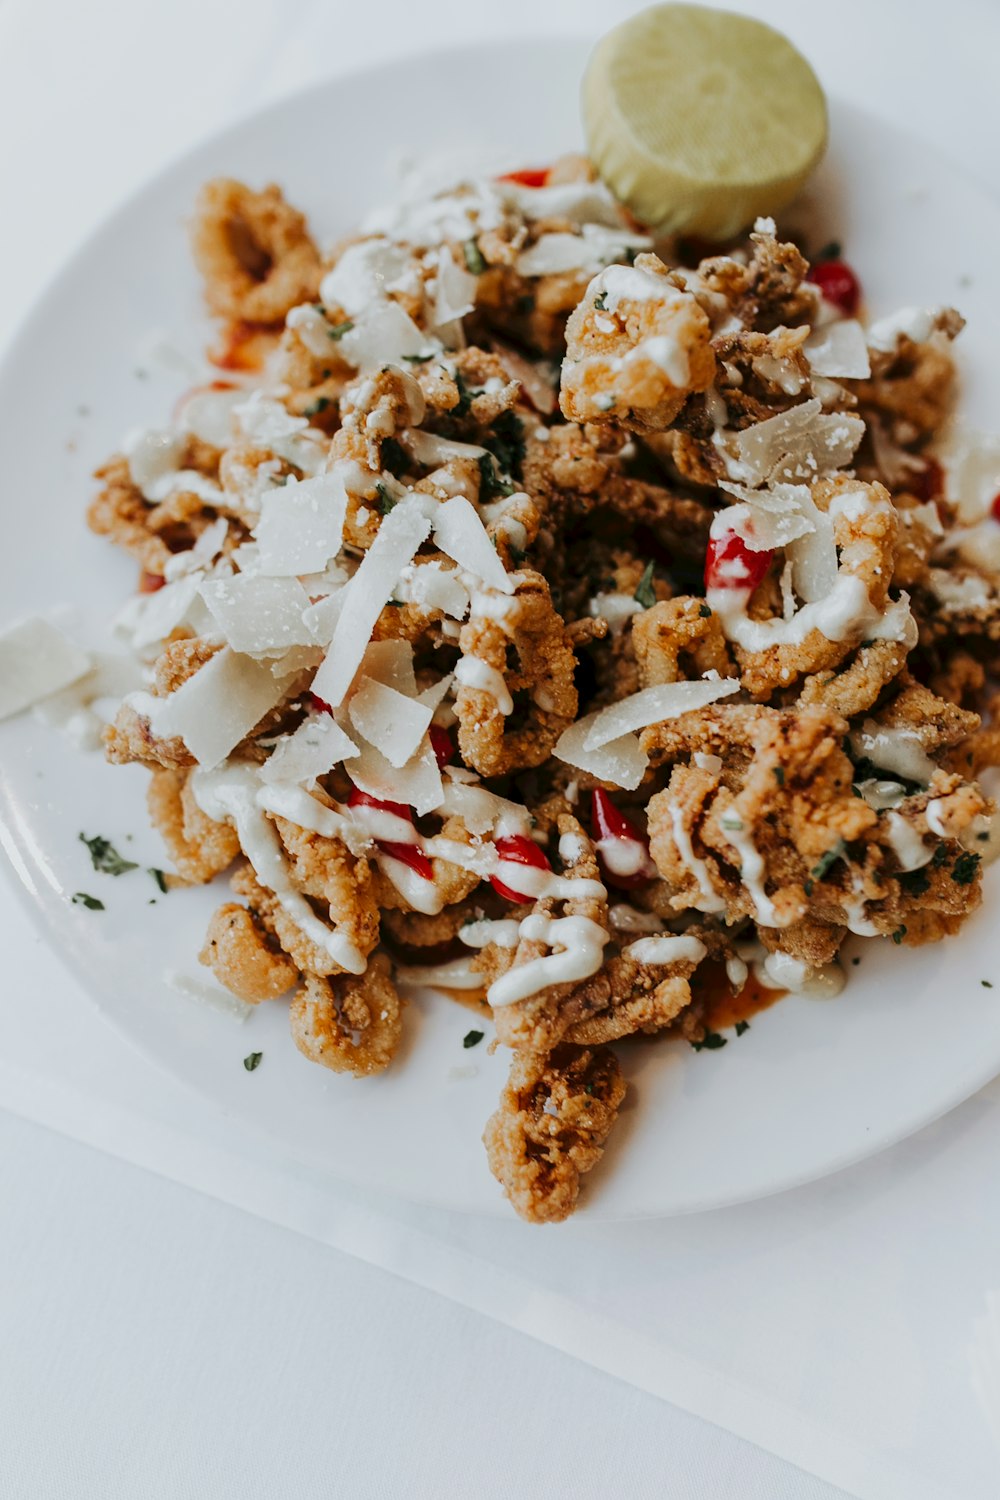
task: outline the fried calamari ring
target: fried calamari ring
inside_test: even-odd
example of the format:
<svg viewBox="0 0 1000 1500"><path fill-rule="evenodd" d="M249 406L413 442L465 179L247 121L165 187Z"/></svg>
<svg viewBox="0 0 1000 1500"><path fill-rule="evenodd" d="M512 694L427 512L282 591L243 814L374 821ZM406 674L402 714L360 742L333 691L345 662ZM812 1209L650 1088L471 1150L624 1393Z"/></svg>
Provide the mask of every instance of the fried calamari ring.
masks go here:
<svg viewBox="0 0 1000 1500"><path fill-rule="evenodd" d="M210 921L199 959L231 993L250 1004L278 998L287 992L300 976L294 963L279 948L271 935L248 909L236 903L227 903L217 909Z"/></svg>
<svg viewBox="0 0 1000 1500"><path fill-rule="evenodd" d="M598 1164L626 1091L617 1059L610 1050L564 1047L547 1056L529 1053L516 1056L498 1108L488 1121L483 1137L491 1170L520 1218L535 1223L558 1222L568 1217L576 1206L583 1176Z"/></svg>
<svg viewBox="0 0 1000 1500"><path fill-rule="evenodd" d="M834 669L868 637L892 638L910 650L916 643L917 629L906 600L892 602L889 596L899 521L888 493L881 484L866 484L842 475L814 482L811 497L818 510L832 516L832 541L838 552L836 575L822 600L804 605L787 619L777 612L778 600L769 580L750 598L747 590L719 577L707 590L707 603L717 613L740 666L741 684L752 696L762 700L805 675ZM722 552L728 534L723 510L712 528Z"/></svg>
<svg viewBox="0 0 1000 1500"><path fill-rule="evenodd" d="M594 278L566 325L567 355L563 363L560 402L564 414L570 421L617 422L629 427L662 430L673 420L690 394L710 387L716 370L709 320L694 298L670 280L667 269L655 254L641 254L632 267L612 266Z"/></svg>
<svg viewBox="0 0 1000 1500"><path fill-rule="evenodd" d="M293 306L316 299L321 273L320 258L303 215L289 205L275 184L256 192L234 179L218 178L206 183L199 196L192 232L193 257L203 277L208 305L217 316L259 325L280 323Z"/></svg>
<svg viewBox="0 0 1000 1500"><path fill-rule="evenodd" d="M147 806L152 823L158 830L178 874L185 883L205 884L230 865L240 852L239 840L234 828L210 819L198 805L190 788L190 770L159 768L153 770L147 792Z"/></svg>
<svg viewBox="0 0 1000 1500"><path fill-rule="evenodd" d="M290 1009L291 1033L296 1046L309 1059L335 1071L363 1078L386 1070L397 1050L402 1034L402 1010L404 1003L392 982L390 961L381 952L372 958L364 975L331 979L308 973L303 986L294 996Z"/></svg>
<svg viewBox="0 0 1000 1500"><path fill-rule="evenodd" d="M526 570L519 574L514 595L484 594L460 634L461 659L456 674L459 685L454 706L459 720L459 746L465 763L485 776L496 776L541 765L548 758L558 737L575 717L578 701L574 678L576 661L563 621L553 606L548 584L540 573ZM516 728L508 727L507 719L515 714L521 721Z"/></svg>

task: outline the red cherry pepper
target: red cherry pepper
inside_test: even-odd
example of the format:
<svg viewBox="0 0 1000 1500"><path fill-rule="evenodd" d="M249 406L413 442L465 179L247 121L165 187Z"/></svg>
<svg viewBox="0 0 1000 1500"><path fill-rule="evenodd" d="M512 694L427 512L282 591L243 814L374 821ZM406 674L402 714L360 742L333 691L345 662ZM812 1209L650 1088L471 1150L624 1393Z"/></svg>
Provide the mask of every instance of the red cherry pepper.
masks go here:
<svg viewBox="0 0 1000 1500"><path fill-rule="evenodd" d="M909 475L906 480L905 487L909 492L922 501L927 502L940 498L944 492L944 473L940 464L933 458L926 458L924 462L924 468Z"/></svg>
<svg viewBox="0 0 1000 1500"><path fill-rule="evenodd" d="M551 870L551 865L546 855L533 840L523 835L513 835L495 840L495 849L502 860L545 870ZM536 898L531 895L512 889L494 874L489 880L496 892L506 899L521 904L531 904Z"/></svg>
<svg viewBox="0 0 1000 1500"><path fill-rule="evenodd" d="M722 589L726 588L753 591L766 575L774 554L771 550L752 551L735 532L728 532L717 538L710 536L706 554L705 573L705 589Z"/></svg>
<svg viewBox="0 0 1000 1500"><path fill-rule="evenodd" d="M452 761L454 754L454 746L450 735L447 729L440 725L432 723L428 731L430 741L438 766L441 770Z"/></svg>
<svg viewBox="0 0 1000 1500"><path fill-rule="evenodd" d="M814 265L808 273L807 279L817 286L825 300L838 308L845 316L852 317L857 313L861 298L860 282L851 267L841 260L827 260Z"/></svg>
<svg viewBox="0 0 1000 1500"><path fill-rule="evenodd" d="M376 841L382 853L405 864L425 880L432 881L434 877L433 868L429 859L417 845L385 841ZM388 807L393 804L382 804Z"/></svg>
<svg viewBox="0 0 1000 1500"><path fill-rule="evenodd" d="M347 802L348 807L364 806L387 812L411 823L413 822L413 814L412 809L409 805L376 798L353 786Z"/></svg>
<svg viewBox="0 0 1000 1500"><path fill-rule="evenodd" d="M998 522L1000 522L1000 492L994 498L991 504L991 516Z"/></svg>
<svg viewBox="0 0 1000 1500"><path fill-rule="evenodd" d="M323 712L333 715L333 709L331 705L314 693L309 692L308 696L312 708L317 712Z"/></svg>
<svg viewBox="0 0 1000 1500"><path fill-rule="evenodd" d="M648 854L648 841L636 827L615 805L606 791L601 788L594 788L592 794L592 826L596 836L595 843L607 883L618 888L627 889L648 882L656 873ZM642 857L639 869L633 874L615 873L605 856L602 846L613 841L636 844L642 849Z"/></svg>
<svg viewBox="0 0 1000 1500"><path fill-rule="evenodd" d="M140 594L149 594L157 591L165 586L166 580L164 576L144 570L140 573L138 590Z"/></svg>
<svg viewBox="0 0 1000 1500"><path fill-rule="evenodd" d="M531 188L541 188L547 184L550 169L537 169L525 168L501 174L498 180L513 182Z"/></svg>

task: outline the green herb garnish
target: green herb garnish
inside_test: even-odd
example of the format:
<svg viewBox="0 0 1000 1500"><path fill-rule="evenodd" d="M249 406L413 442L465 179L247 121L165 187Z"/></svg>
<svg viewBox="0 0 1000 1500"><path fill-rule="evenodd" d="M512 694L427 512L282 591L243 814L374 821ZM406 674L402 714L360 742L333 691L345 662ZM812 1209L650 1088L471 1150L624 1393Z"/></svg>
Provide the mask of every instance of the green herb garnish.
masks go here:
<svg viewBox="0 0 1000 1500"><path fill-rule="evenodd" d="M712 615L712 609L704 601L699 608L699 618L710 618Z"/></svg>
<svg viewBox="0 0 1000 1500"><path fill-rule="evenodd" d="M469 1049L477 1045L484 1038L485 1032L477 1030L471 1030L463 1037L463 1048Z"/></svg>
<svg viewBox="0 0 1000 1500"><path fill-rule="evenodd" d="M402 356L405 361L412 364L420 364L427 363L436 357L434 351L430 351L425 353L411 354L407 354Z"/></svg>
<svg viewBox="0 0 1000 1500"><path fill-rule="evenodd" d="M957 859L951 871L951 880L960 885L970 885L974 880L981 861L981 855L964 851Z"/></svg>
<svg viewBox="0 0 1000 1500"><path fill-rule="evenodd" d="M507 497L515 492L513 484L502 478L497 471L496 460L492 453L486 452L479 458L478 463L480 478L481 500L486 501L498 497Z"/></svg>
<svg viewBox="0 0 1000 1500"><path fill-rule="evenodd" d="M896 945L900 945L907 932L907 928L905 926L901 926L891 934L892 940Z"/></svg>
<svg viewBox="0 0 1000 1500"><path fill-rule="evenodd" d="M330 407L331 403L330 399L326 397L319 397L304 409L304 415L308 417L319 415Z"/></svg>
<svg viewBox="0 0 1000 1500"><path fill-rule="evenodd" d="M646 566L639 584L632 597L645 609L651 608L657 602L655 592L653 588L654 564L651 560Z"/></svg>
<svg viewBox="0 0 1000 1500"><path fill-rule="evenodd" d="M400 478L409 466L410 460L399 442L395 438L389 437L382 441L380 449L380 460L382 467L390 473L395 478Z"/></svg>
<svg viewBox="0 0 1000 1500"><path fill-rule="evenodd" d="M257 1069L262 1059L262 1052L252 1052L243 1059L243 1065L247 1072L251 1072Z"/></svg>
<svg viewBox="0 0 1000 1500"><path fill-rule="evenodd" d="M473 398L473 392L467 384L460 371L456 370L453 377L459 394L458 402L455 407L451 409L453 415L462 416L466 415L470 410Z"/></svg>
<svg viewBox="0 0 1000 1500"><path fill-rule="evenodd" d="M699 1051L703 1049L712 1050L716 1050L727 1045L727 1039L719 1033L708 1031L700 1042L692 1042L691 1045L695 1051Z"/></svg>
<svg viewBox="0 0 1000 1500"><path fill-rule="evenodd" d="M168 888L164 872L160 869L155 867L150 867L147 872L152 876L162 893L167 894Z"/></svg>
<svg viewBox="0 0 1000 1500"><path fill-rule="evenodd" d="M594 300L594 306L596 310L607 311L607 291L602 291Z"/></svg>
<svg viewBox="0 0 1000 1500"><path fill-rule="evenodd" d="M777 766L772 768L773 775L776 782L779 787L784 787L785 783L785 772L783 767Z"/></svg>
<svg viewBox="0 0 1000 1500"><path fill-rule="evenodd" d="M71 898L72 904L83 905L87 910L98 911L106 910L103 902L85 892L77 892Z"/></svg>
<svg viewBox="0 0 1000 1500"><path fill-rule="evenodd" d="M814 263L819 263L825 261L841 259L842 250L840 242L833 240L824 245L817 253L814 259Z"/></svg>
<svg viewBox="0 0 1000 1500"><path fill-rule="evenodd" d="M914 871L904 872L898 876L900 886L909 894L913 896L921 896L927 893L931 887L931 882L922 868Z"/></svg>
<svg viewBox="0 0 1000 1500"><path fill-rule="evenodd" d="M482 275L488 267L475 239L471 238L463 242L463 254L468 271L477 276Z"/></svg>
<svg viewBox="0 0 1000 1500"><path fill-rule="evenodd" d="M992 989L994 987L992 982L984 979L980 981L982 986L988 989Z"/></svg>
<svg viewBox="0 0 1000 1500"><path fill-rule="evenodd" d="M496 418L482 443L496 458L500 471L516 480L522 478L522 465L526 449L523 424L514 412L506 411Z"/></svg>
<svg viewBox="0 0 1000 1500"><path fill-rule="evenodd" d="M735 1030L737 1037L741 1036L750 1029L749 1022L742 1019L736 1022Z"/></svg>
<svg viewBox="0 0 1000 1500"><path fill-rule="evenodd" d="M117 852L109 841L100 836L89 838L82 831L77 837L88 847L94 870L114 876L119 876L139 867L136 863L126 860Z"/></svg>
<svg viewBox="0 0 1000 1500"><path fill-rule="evenodd" d="M820 859L810 872L811 876L814 880L823 880L827 874L837 860L846 856L846 845L841 838L834 847L823 854Z"/></svg>
<svg viewBox="0 0 1000 1500"><path fill-rule="evenodd" d="M383 517L387 516L397 503L396 499L390 492L384 483L376 481L375 488L378 499L378 508L380 513Z"/></svg>
<svg viewBox="0 0 1000 1500"><path fill-rule="evenodd" d="M346 320L341 323L333 326L328 329L328 334L329 338L335 341L339 341L344 335L353 329L354 325L353 320Z"/></svg>

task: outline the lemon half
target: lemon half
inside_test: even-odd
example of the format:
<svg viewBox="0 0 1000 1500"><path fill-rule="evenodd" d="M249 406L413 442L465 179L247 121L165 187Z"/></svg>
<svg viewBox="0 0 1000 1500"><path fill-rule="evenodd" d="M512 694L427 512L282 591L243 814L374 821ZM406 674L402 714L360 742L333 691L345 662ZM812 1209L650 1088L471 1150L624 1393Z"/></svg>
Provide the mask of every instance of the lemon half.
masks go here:
<svg viewBox="0 0 1000 1500"><path fill-rule="evenodd" d="M794 197L821 158L827 142L827 111L824 93L809 63L783 35L761 22L729 12L685 4L663 4L634 16L601 39L589 60L582 87L583 118L591 157L606 183L643 223L666 231L683 232L720 240L733 236L758 216L775 213Z"/></svg>

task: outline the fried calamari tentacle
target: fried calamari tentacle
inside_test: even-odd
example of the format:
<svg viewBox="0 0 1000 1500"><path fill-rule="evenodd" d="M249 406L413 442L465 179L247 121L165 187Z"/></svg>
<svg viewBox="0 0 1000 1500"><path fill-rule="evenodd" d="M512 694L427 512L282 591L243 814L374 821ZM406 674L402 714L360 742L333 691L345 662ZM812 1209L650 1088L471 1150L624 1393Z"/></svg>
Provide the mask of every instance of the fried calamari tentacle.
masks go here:
<svg viewBox="0 0 1000 1500"><path fill-rule="evenodd" d="M198 805L191 791L189 770L156 767L152 774L147 793L147 805L151 821L160 833L176 871L183 881L193 884L205 884L229 866L240 853L239 839L234 829L209 818Z"/></svg>
<svg viewBox="0 0 1000 1500"><path fill-rule="evenodd" d="M533 1223L558 1222L572 1214L580 1194L581 1178L598 1164L624 1097L625 1086L617 1059L610 1050L563 1047L548 1055L529 1053L516 1055L498 1109L488 1122L483 1137L491 1170L519 1216Z"/></svg>
<svg viewBox="0 0 1000 1500"><path fill-rule="evenodd" d="M456 674L459 685L455 703L459 724L459 744L464 762L484 776L495 776L542 765L559 736L575 717L578 702L574 678L576 659L562 619L554 609L548 585L541 574L525 570L519 574L514 595L482 594L460 636L461 660Z"/></svg>
<svg viewBox="0 0 1000 1500"><path fill-rule="evenodd" d="M321 274L320 256L309 234L304 216L286 202L278 186L270 185L257 192L232 179L220 178L207 182L199 197L192 232L193 255L205 282L206 299L213 313L230 320L258 324L280 323L292 307L316 298Z"/></svg>
<svg viewBox="0 0 1000 1500"><path fill-rule="evenodd" d="M667 269L655 254L641 254L633 267L613 266L595 276L567 324L567 355L563 364L560 403L565 416L572 421L617 421L625 426L661 430L671 422L692 392L702 391L712 384L716 366L709 320L692 295L679 289L669 278Z"/></svg>
<svg viewBox="0 0 1000 1500"><path fill-rule="evenodd" d="M253 1004L283 996L299 978L299 972L296 966L278 946L272 935L248 909L236 903L226 903L213 914L206 933L205 943L199 955L200 962L209 967L221 984L244 1001Z"/></svg>
<svg viewBox="0 0 1000 1500"><path fill-rule="evenodd" d="M363 1078L386 1070L398 1048L402 1033L402 1011L404 1003L392 982L390 961L381 952L372 958L364 975L332 979L307 973L303 987L295 994L290 1007L291 1034L296 1045L307 1058L335 1071Z"/></svg>

